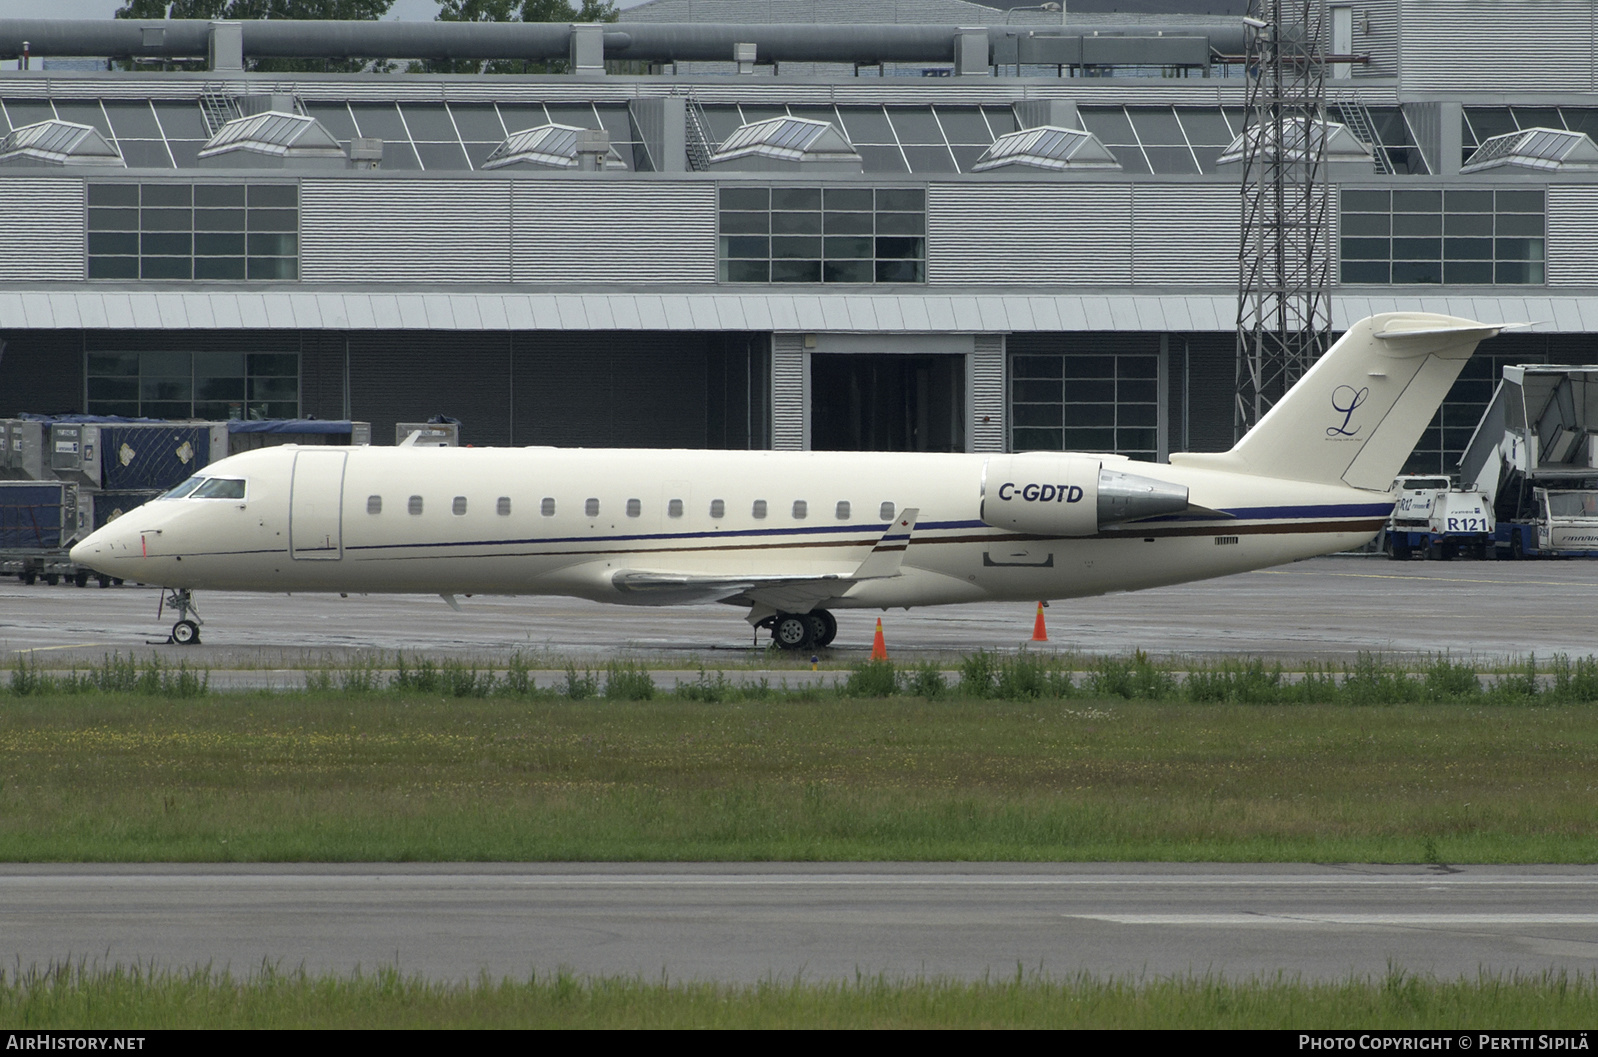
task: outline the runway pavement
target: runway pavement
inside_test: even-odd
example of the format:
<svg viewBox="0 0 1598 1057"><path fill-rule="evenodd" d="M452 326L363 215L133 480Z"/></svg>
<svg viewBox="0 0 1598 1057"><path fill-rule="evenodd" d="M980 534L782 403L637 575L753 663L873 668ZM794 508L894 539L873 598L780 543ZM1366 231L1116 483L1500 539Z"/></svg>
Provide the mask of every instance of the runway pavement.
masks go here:
<svg viewBox="0 0 1598 1057"><path fill-rule="evenodd" d="M1395 563L1383 559L1333 557L1188 585L1055 603L1047 611L1050 649L1107 655L1141 649L1158 656L1248 655L1280 660L1351 659L1363 650L1402 658L1446 651L1463 658L1491 660L1558 653L1585 656L1598 650L1590 614L1598 589L1598 561ZM688 668L766 664L764 632L757 643L738 609L718 605L660 608L606 606L570 598L462 598L460 614L434 596L292 596L213 592L197 597L205 625L200 647L158 646L164 655L215 669L293 667L368 651L499 660L518 650L561 668L566 658L597 661L621 655ZM171 618L158 619L155 589L27 586L9 578L0 581L0 661L26 650L51 663L98 662L106 652L146 651L148 639L164 640ZM839 636L828 656L853 661L868 651L876 618L882 617L890 653L897 658L952 657L980 649L1014 649L1031 638L1036 607L1028 604L980 604L901 611L838 611ZM808 657L787 660L808 668Z"/></svg>
<svg viewBox="0 0 1598 1057"><path fill-rule="evenodd" d="M1460 868L1262 865L714 864L292 866L0 866L0 965L42 965L65 959L172 967L206 964L245 973L263 965L342 973L386 966L445 980L553 971L738 981L854 978L856 974L1008 978L1017 971L1135 976L1297 974L1313 980L1382 975L1392 967L1444 977L1598 969L1598 873L1587 867Z"/></svg>

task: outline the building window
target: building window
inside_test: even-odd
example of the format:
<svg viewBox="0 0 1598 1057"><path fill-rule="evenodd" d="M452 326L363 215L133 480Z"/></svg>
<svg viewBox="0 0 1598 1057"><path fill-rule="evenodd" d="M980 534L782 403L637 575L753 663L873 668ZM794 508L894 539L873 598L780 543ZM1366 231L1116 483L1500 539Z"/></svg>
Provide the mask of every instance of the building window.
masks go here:
<svg viewBox="0 0 1598 1057"><path fill-rule="evenodd" d="M720 278L722 282L787 283L925 283L925 191L919 188L723 187L720 192Z"/></svg>
<svg viewBox="0 0 1598 1057"><path fill-rule="evenodd" d="M298 278L298 187L293 184L258 184L242 185L89 183L88 188L88 276L92 279L208 280L293 280Z"/></svg>
<svg viewBox="0 0 1598 1057"><path fill-rule="evenodd" d="M1545 211L1543 190L1343 190L1341 213L1341 281L1346 284L1389 284L1510 285L1540 284L1544 283Z"/></svg>
<svg viewBox="0 0 1598 1057"><path fill-rule="evenodd" d="M92 351L85 354L86 410L91 414L220 420L298 418L300 365L298 353L193 352L145 351L138 352Z"/></svg>
<svg viewBox="0 0 1598 1057"><path fill-rule="evenodd" d="M1159 379L1159 354L1122 353L1118 354L1013 355L1011 366L1011 446L1014 451L1043 450L1117 453L1136 459L1155 461L1158 451Z"/></svg>

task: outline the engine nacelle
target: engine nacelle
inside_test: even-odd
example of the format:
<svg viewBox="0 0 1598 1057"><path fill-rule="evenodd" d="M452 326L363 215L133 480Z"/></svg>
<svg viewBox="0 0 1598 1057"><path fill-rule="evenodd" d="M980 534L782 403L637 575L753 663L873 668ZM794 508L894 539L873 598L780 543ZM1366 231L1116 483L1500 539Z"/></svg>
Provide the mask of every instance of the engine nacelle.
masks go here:
<svg viewBox="0 0 1598 1057"><path fill-rule="evenodd" d="M1187 487L1103 466L1100 458L1081 454L1025 453L991 457L984 466L980 517L987 525L1044 536L1079 537L1095 535L1107 527L1140 519L1183 512L1189 505Z"/></svg>

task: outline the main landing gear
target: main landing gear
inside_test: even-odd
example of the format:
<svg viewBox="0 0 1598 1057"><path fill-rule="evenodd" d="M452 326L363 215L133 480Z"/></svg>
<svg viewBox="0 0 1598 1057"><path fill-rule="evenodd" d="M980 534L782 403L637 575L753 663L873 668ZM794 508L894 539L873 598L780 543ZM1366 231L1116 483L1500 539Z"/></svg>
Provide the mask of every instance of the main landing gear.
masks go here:
<svg viewBox="0 0 1598 1057"><path fill-rule="evenodd" d="M164 605L172 608L176 611L179 618L172 627L168 643L187 646L200 644L200 626L203 622L194 605L191 591L187 589L174 589L169 591L164 600Z"/></svg>
<svg viewBox="0 0 1598 1057"><path fill-rule="evenodd" d="M803 614L779 613L762 621L756 626L771 629L773 643L784 650L802 650L826 647L833 641L837 632L837 621L829 611L817 609Z"/></svg>

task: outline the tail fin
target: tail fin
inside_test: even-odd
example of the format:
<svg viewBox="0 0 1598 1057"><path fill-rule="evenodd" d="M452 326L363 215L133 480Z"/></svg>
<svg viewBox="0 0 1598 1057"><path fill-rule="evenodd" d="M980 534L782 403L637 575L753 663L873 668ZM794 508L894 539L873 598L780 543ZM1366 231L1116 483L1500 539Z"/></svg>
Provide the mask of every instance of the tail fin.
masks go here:
<svg viewBox="0 0 1598 1057"><path fill-rule="evenodd" d="M1172 454L1172 463L1214 466L1257 475L1383 490L1391 484L1479 342L1498 333L1504 326L1430 313L1399 312L1373 316L1356 323L1229 452L1216 455Z"/></svg>

